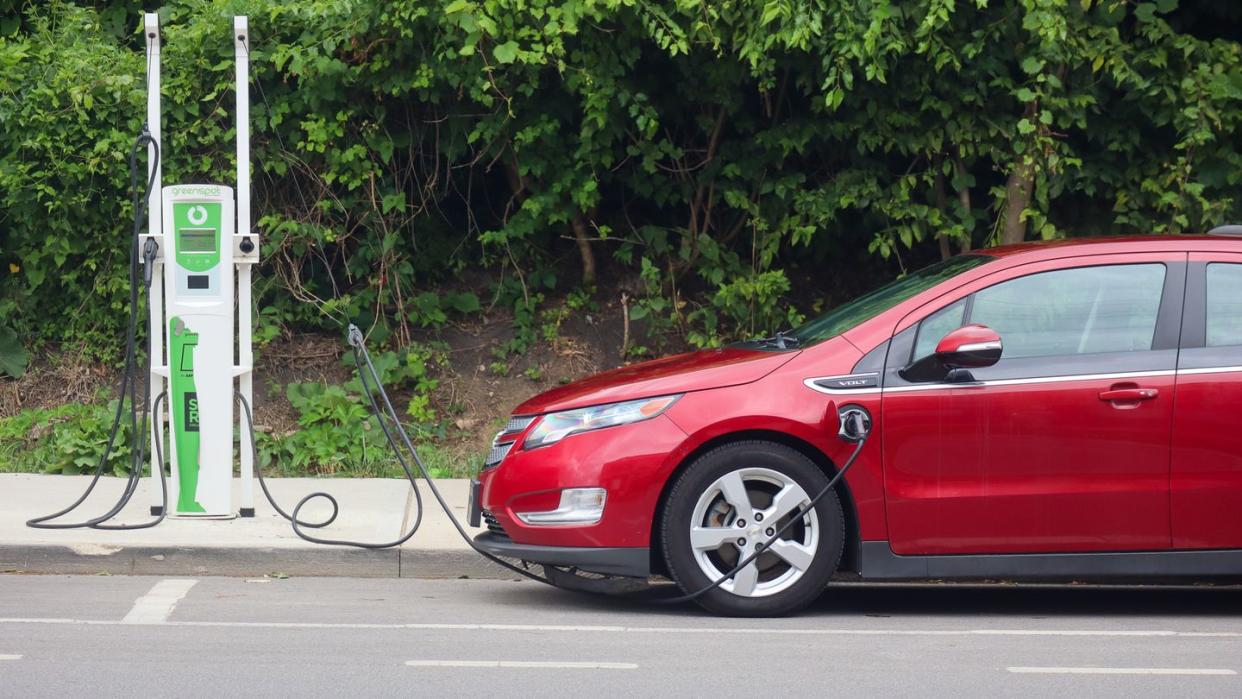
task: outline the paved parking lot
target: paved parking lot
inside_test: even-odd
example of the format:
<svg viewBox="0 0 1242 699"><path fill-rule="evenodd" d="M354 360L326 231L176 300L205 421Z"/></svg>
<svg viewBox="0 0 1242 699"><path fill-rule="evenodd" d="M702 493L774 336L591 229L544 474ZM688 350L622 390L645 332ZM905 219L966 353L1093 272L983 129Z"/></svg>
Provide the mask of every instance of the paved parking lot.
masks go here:
<svg viewBox="0 0 1242 699"><path fill-rule="evenodd" d="M0 575L0 684L10 696L85 694L114 696L327 695L348 690L359 695L552 695L608 693L744 697L801 692L847 691L864 695L1166 695L1239 696L1242 685L1242 588L1127 589L1078 587L834 586L810 611L793 618L752 620L711 618L691 606L663 607L651 603L660 590L638 599L602 598L555 590L531 582L321 578L266 579Z"/></svg>

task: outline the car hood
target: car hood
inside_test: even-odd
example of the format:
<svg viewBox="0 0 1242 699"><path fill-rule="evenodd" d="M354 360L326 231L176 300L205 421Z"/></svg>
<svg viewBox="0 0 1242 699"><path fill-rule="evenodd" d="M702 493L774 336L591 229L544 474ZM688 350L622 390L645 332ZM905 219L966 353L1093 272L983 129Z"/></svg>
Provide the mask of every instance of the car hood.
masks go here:
<svg viewBox="0 0 1242 699"><path fill-rule="evenodd" d="M796 357L799 351L775 352L729 347L680 354L613 369L552 389L529 399L515 408L514 414L531 415L634 399L746 384L760 379Z"/></svg>

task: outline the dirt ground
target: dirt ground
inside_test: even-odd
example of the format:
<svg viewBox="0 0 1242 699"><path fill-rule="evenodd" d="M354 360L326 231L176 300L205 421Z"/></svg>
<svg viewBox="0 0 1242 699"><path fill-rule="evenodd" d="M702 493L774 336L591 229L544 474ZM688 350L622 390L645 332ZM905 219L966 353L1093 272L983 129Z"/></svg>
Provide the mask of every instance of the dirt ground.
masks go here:
<svg viewBox="0 0 1242 699"><path fill-rule="evenodd" d="M621 347L625 330L620 302L599 301L597 312L575 312L564 319L551 343L542 338L524 354L498 361L492 350L514 337L511 314L500 310L473 317L469 323L451 323L438 330L414 333L415 342L438 342L446 347L447 365L434 372L440 384L433 394L433 408L449 421L442 446L474 454L486 448L499 424L521 401L555 386L621 365ZM255 415L258 430L282 434L296 429L297 414L284 395L287 384L306 382L345 383L354 373L344 337L321 334L293 334L281 337L256 350ZM106 401L115 395L120 373L114 368L86 361L80 352L57 350L35 359L22 380L0 379L0 419L23 409ZM631 328L631 343L653 344L636 325ZM392 396L400 411L407 397L398 392ZM665 346L664 353L679 351L684 348ZM499 361L505 369L493 366Z"/></svg>

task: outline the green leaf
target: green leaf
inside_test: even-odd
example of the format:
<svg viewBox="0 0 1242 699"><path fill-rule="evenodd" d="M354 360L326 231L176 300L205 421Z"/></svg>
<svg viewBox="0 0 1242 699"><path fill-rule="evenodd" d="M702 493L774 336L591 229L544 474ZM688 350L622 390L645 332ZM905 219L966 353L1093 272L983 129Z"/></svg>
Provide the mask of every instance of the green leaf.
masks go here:
<svg viewBox="0 0 1242 699"><path fill-rule="evenodd" d="M516 58L519 49L518 45L515 41L511 41L496 45L493 51L494 58L501 64L509 64L514 62Z"/></svg>
<svg viewBox="0 0 1242 699"><path fill-rule="evenodd" d="M1018 130L1022 135L1027 135L1035 131L1036 128L1028 119L1024 118L1017 123Z"/></svg>
<svg viewBox="0 0 1242 699"><path fill-rule="evenodd" d="M1035 57L1027 57L1021 61L1021 68L1025 73L1033 75L1039 73L1044 66L1045 62L1042 60Z"/></svg>
<svg viewBox="0 0 1242 699"><path fill-rule="evenodd" d="M445 296L445 303L458 312L463 314L477 312L482 309L477 294L466 292L462 293L450 293Z"/></svg>
<svg viewBox="0 0 1242 699"><path fill-rule="evenodd" d="M29 356L20 341L16 333L11 329L5 326L0 326L0 371L14 378L21 378L24 374L29 360Z"/></svg>
<svg viewBox="0 0 1242 699"><path fill-rule="evenodd" d="M387 214L391 211L395 210L399 212L405 210L405 195L401 192L396 192L387 194L382 197L381 208L383 214Z"/></svg>

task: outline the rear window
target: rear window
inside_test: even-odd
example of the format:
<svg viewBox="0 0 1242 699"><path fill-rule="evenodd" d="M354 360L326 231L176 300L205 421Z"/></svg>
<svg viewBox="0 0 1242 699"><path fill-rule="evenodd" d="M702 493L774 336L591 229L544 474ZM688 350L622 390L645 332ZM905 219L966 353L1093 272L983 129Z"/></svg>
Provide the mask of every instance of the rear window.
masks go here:
<svg viewBox="0 0 1242 699"><path fill-rule="evenodd" d="M1242 264L1213 263L1208 265L1206 277L1206 345L1210 347L1242 345Z"/></svg>

